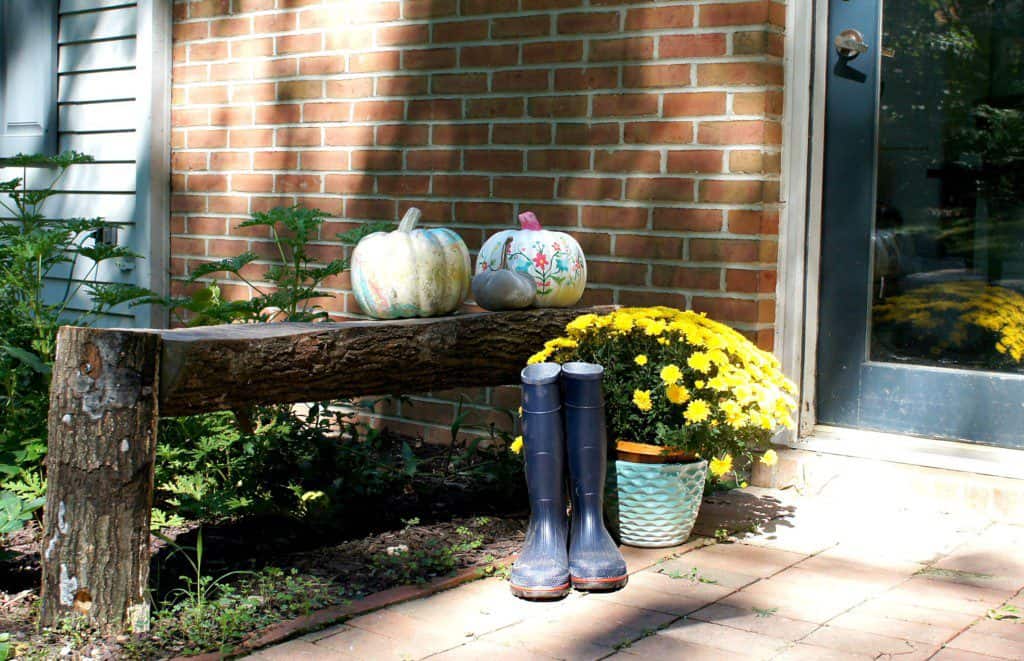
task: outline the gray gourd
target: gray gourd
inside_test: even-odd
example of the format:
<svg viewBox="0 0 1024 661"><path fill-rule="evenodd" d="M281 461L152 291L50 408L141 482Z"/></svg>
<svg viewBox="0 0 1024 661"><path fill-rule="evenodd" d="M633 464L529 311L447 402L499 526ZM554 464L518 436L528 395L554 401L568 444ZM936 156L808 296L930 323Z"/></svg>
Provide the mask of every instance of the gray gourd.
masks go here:
<svg viewBox="0 0 1024 661"><path fill-rule="evenodd" d="M499 268L495 269L488 268L475 276L472 280L471 287L474 298L478 304L485 309L495 311L529 308L534 302L536 294L536 283L531 276L508 269L508 249L513 240L511 236L505 243Z"/></svg>

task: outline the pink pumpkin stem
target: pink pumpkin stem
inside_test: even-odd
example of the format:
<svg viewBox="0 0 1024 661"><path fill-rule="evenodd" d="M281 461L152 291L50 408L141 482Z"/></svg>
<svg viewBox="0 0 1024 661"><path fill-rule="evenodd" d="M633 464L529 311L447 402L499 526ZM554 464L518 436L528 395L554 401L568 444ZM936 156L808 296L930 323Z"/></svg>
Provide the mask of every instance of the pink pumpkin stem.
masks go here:
<svg viewBox="0 0 1024 661"><path fill-rule="evenodd" d="M532 211L527 211L520 214L518 218L522 230L542 230L542 226L536 216Z"/></svg>

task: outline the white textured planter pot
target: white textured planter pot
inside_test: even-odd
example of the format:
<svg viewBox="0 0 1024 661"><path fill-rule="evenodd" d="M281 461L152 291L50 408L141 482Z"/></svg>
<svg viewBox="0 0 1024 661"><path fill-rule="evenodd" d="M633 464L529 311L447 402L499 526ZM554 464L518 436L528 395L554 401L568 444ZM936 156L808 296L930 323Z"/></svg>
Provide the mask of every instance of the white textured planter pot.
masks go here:
<svg viewBox="0 0 1024 661"><path fill-rule="evenodd" d="M706 480L708 464L706 460L684 463L638 463L620 459L616 461L619 531L621 543L632 546L658 548L679 545L689 538L699 510Z"/></svg>

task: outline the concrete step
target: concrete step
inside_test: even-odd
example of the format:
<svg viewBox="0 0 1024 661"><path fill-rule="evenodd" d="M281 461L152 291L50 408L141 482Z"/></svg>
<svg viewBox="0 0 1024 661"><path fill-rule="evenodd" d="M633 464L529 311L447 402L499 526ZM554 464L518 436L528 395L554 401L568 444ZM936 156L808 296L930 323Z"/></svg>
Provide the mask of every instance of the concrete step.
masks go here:
<svg viewBox="0 0 1024 661"><path fill-rule="evenodd" d="M967 444L845 430L822 429L813 436L796 442L799 447L776 448L780 459L773 468L756 463L751 483L756 486L780 489L796 489L799 493L845 502L862 502L865 506L917 509L956 514L972 514L992 520L1024 524L1024 451L988 448Z"/></svg>

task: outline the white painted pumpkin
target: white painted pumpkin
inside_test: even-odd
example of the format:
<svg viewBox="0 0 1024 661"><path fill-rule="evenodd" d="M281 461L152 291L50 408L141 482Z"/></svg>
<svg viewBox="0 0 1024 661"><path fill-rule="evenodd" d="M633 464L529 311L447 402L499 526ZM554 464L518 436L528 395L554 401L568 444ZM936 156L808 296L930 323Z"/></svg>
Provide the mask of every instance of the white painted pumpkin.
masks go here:
<svg viewBox="0 0 1024 661"><path fill-rule="evenodd" d="M521 230L507 230L496 233L485 242L479 253L476 265L476 273L500 268L507 239L511 237L512 242L508 249L508 268L532 276L537 286L537 290L534 307L568 307L576 304L582 296L586 285L587 271L585 256L577 241L565 232L544 230L533 212L525 212L519 216Z"/></svg>
<svg viewBox="0 0 1024 661"><path fill-rule="evenodd" d="M351 277L353 294L364 313L374 318L387 319L444 315L457 309L468 294L471 274L471 263L467 247L459 235L447 228L416 230L415 226L421 215L420 209L413 207L405 214L396 232L375 232L360 240L353 252L351 262Z"/></svg>

